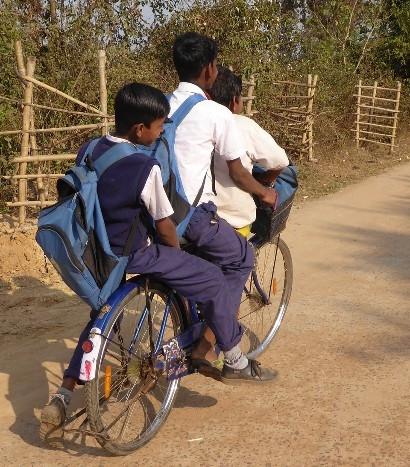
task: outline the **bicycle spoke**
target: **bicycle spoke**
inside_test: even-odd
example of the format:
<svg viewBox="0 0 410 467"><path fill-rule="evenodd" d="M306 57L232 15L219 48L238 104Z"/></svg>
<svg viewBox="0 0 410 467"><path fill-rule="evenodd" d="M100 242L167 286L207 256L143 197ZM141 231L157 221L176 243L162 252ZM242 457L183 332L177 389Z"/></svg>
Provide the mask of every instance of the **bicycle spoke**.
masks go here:
<svg viewBox="0 0 410 467"><path fill-rule="evenodd" d="M109 399L102 398L101 404L92 404L89 419L92 430L101 433L108 433L109 439L96 438L106 449L114 453L127 453L153 435L165 419L172 406L170 402L175 396L180 381L169 381L161 374L157 380L150 367L151 339L157 349L162 343L176 336L181 331L182 315L173 298L166 292L149 290L151 320L140 320L146 305L145 289L141 288L132 290L132 296L118 312L111 327L104 332L105 344L102 348L103 355L98 368L98 377L89 384L93 387L92 397L96 400L100 399L108 388L110 395ZM112 380L106 379L104 366L111 366ZM167 290L162 286L158 286L160 290Z"/></svg>

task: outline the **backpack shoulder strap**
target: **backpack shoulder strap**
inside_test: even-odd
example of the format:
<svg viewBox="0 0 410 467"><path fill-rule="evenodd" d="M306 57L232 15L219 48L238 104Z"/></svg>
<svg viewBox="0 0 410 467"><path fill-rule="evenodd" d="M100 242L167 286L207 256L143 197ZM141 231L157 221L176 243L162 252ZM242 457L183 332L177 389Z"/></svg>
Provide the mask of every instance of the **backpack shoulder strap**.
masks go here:
<svg viewBox="0 0 410 467"><path fill-rule="evenodd" d="M95 161L93 161L93 167L98 175L99 179L105 171L113 164L118 161L127 157L137 152L137 148L131 143L125 142L117 143L103 154Z"/></svg>
<svg viewBox="0 0 410 467"><path fill-rule="evenodd" d="M101 137L99 137L94 139L89 142L80 161L78 165L85 165L86 163L86 158L89 156L91 156L97 144L101 139Z"/></svg>
<svg viewBox="0 0 410 467"><path fill-rule="evenodd" d="M170 118L176 127L178 127L184 119L196 104L207 99L203 95L199 94L193 94L184 101L172 115Z"/></svg>

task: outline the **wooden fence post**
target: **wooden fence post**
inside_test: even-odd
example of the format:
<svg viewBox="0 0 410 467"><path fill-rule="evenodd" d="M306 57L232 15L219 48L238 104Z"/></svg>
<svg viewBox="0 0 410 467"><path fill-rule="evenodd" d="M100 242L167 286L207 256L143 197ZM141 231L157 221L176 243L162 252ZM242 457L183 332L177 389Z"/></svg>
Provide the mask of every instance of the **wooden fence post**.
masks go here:
<svg viewBox="0 0 410 467"><path fill-rule="evenodd" d="M371 104L372 108L370 110L369 114L368 123L373 124L374 122L373 116L374 114L374 108L376 103L377 91L378 85L378 81L374 81L374 86L372 91L372 95ZM370 125L368 126L367 127L367 131L372 131L371 125Z"/></svg>
<svg viewBox="0 0 410 467"><path fill-rule="evenodd" d="M37 187L41 203L44 203L46 198L45 194L45 190L43 178L39 175L36 179L37 183ZM30 142L31 156L35 158L38 154L38 150L36 137L36 133L30 133ZM30 131L35 131L34 116L34 110L31 106L30 125ZM38 174L41 174L41 169L42 168L38 167ZM43 204L40 206L43 207Z"/></svg>
<svg viewBox="0 0 410 467"><path fill-rule="evenodd" d="M362 81L360 78L358 86L357 101L356 125L356 133L355 137L356 141L356 148L359 149L359 145L360 143L359 139L360 135L360 121L361 113L360 108L361 103Z"/></svg>
<svg viewBox="0 0 410 467"><path fill-rule="evenodd" d="M246 109L245 114L250 117L252 116L252 107L254 95L253 95L255 87L255 83L256 84L254 75L252 74L250 77L249 85L248 90L247 97L248 99L246 103Z"/></svg>
<svg viewBox="0 0 410 467"><path fill-rule="evenodd" d="M33 94L33 84L30 82L25 82L23 102L22 123L22 135L20 155L22 157L28 157L30 149L30 133L31 115L32 111L31 107ZM33 78L36 62L34 57L28 57L26 68L24 65L24 60L22 50L21 42L17 41L15 45L16 49L16 56L19 73ZM27 179L19 179L19 192L18 199L20 203L25 203L27 198ZM19 224L21 225L25 222L26 212L26 207L24 204L19 206ZM27 170L27 162L22 162L19 166L19 175L25 175Z"/></svg>
<svg viewBox="0 0 410 467"><path fill-rule="evenodd" d="M99 64L99 77L100 99L100 104L101 110L105 115L102 120L104 124L102 128L102 135L108 135L108 122L107 107L108 109L107 100L107 94L106 71L106 54L105 50L99 50L98 58Z"/></svg>
<svg viewBox="0 0 410 467"><path fill-rule="evenodd" d="M311 85L308 89L308 98L309 96L307 109L308 113L307 115L308 121L308 134L307 132L308 140L308 161L316 161L318 160L313 158L313 107L314 99L316 88L318 77L318 75L314 75L312 80L311 78Z"/></svg>
<svg viewBox="0 0 410 467"><path fill-rule="evenodd" d="M400 100L401 90L401 82L397 82L397 86L396 99L395 106L394 111L395 109L393 124L391 140L390 154L394 151L394 145L396 137L397 128L398 122L398 117Z"/></svg>

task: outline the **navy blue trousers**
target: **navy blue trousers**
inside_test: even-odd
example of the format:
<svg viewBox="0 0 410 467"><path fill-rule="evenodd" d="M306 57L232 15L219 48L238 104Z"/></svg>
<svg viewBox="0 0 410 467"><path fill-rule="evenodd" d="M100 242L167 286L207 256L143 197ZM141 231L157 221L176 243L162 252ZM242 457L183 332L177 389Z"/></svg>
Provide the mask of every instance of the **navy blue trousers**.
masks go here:
<svg viewBox="0 0 410 467"><path fill-rule="evenodd" d="M241 341L242 330L237 320L236 315L245 283L253 266L254 257L251 245L225 221L217 217L215 204L210 202L198 206L186 230L185 237L194 246L194 254L159 244L153 244L134 253L131 257L127 269L127 273L144 274L164 283L181 295L198 303L207 323L215 335L220 350L229 350ZM64 376L78 379L83 353L81 347L82 343L88 336L98 312L91 312L90 321L82 332L72 358Z"/></svg>

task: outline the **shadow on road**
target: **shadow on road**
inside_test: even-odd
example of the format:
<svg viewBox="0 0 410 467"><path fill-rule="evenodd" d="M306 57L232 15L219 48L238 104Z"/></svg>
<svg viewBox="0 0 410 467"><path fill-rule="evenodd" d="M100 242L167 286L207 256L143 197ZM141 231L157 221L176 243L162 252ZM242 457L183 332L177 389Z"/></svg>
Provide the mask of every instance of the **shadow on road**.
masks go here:
<svg viewBox="0 0 410 467"><path fill-rule="evenodd" d="M48 402L49 390L55 391L60 384L63 371L68 362L82 326L86 324L88 317L87 307L76 298L59 290L47 285L36 279L24 276L15 278L12 286L0 279L0 299L6 311L5 320L0 329L2 358L0 362L0 373L6 374L5 399L10 403L13 414L8 418L11 424L9 429L27 444L44 448L48 448L40 440L38 434L40 409ZM187 407L204 408L211 407L217 403L216 399L189 389L181 385L174 407L181 408ZM102 456L106 454L101 447L91 447L82 436L72 437L65 444L64 450L68 450L72 456L87 454ZM83 389L76 391L73 403L73 409L83 406Z"/></svg>

